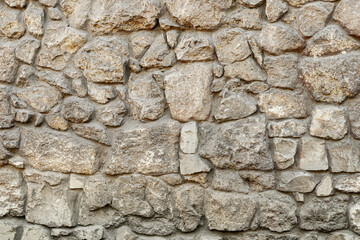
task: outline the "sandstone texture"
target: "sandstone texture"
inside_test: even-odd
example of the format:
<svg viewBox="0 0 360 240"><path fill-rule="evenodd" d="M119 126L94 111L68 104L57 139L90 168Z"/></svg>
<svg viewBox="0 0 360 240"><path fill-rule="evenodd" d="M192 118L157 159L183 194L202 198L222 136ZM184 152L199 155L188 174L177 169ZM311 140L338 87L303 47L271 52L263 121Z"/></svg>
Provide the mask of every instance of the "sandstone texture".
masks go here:
<svg viewBox="0 0 360 240"><path fill-rule="evenodd" d="M360 240L360 0L0 0L0 240Z"/></svg>

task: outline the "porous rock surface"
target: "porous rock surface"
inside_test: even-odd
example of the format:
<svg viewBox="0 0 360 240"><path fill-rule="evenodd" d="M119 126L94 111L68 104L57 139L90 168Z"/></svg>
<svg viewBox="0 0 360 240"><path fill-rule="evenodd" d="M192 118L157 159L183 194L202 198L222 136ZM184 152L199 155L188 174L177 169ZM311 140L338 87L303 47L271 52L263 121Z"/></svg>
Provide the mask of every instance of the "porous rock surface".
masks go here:
<svg viewBox="0 0 360 240"><path fill-rule="evenodd" d="M0 240L298 240L360 240L360 32L360 0L2 0L0 4Z"/></svg>

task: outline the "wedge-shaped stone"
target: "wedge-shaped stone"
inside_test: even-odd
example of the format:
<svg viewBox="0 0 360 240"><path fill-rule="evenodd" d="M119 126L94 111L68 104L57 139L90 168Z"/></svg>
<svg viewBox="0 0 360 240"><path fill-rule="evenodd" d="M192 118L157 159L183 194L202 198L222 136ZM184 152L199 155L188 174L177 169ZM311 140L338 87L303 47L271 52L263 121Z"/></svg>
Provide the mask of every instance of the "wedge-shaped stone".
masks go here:
<svg viewBox="0 0 360 240"><path fill-rule="evenodd" d="M199 150L201 156L210 160L215 166L220 168L243 169L266 170L273 169L274 165L269 150L269 146L266 137L266 122L264 117L256 116L234 122L218 125L207 123L200 124L200 138L201 140Z"/></svg>
<svg viewBox="0 0 360 240"><path fill-rule="evenodd" d="M170 173L177 173L179 168L178 153L178 145L180 134L180 126L177 122L171 121L166 122L156 123L140 126L135 126L124 129L118 130L115 135L116 137L113 143L111 153L107 161L105 169L107 174L140 173L154 175L160 175Z"/></svg>
<svg viewBox="0 0 360 240"><path fill-rule="evenodd" d="M36 131L28 129L24 129L24 142L22 150L27 158L30 165L39 170L44 171L50 171L68 173L75 173L92 174L97 171L99 164L99 160L97 156L96 146L88 142L83 141L78 138L73 137L66 134L45 130L38 130Z"/></svg>
<svg viewBox="0 0 360 240"><path fill-rule="evenodd" d="M280 176L278 184L278 190L282 191L291 192L296 192L305 193L312 192L314 189L317 183L313 174L310 173L297 171L298 172L292 171L284 171L280 173Z"/></svg>

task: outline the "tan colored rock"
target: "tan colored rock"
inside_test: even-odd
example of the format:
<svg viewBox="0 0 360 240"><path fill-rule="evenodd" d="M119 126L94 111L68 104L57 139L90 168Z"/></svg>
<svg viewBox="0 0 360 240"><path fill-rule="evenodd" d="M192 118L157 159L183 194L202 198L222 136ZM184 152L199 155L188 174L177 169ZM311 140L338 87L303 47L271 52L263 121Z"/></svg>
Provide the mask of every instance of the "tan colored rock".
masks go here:
<svg viewBox="0 0 360 240"><path fill-rule="evenodd" d="M24 21L26 25L27 29L27 30L30 34L36 37L40 37L42 36L44 32L43 28L44 20L44 10L37 3L33 2L32 1L24 12Z"/></svg>
<svg viewBox="0 0 360 240"><path fill-rule="evenodd" d="M36 39L32 38L22 38L15 50L15 52L16 58L28 64L32 64L34 60L36 53L40 46L40 41Z"/></svg>
<svg viewBox="0 0 360 240"><path fill-rule="evenodd" d="M39 239L44 240L49 240L51 239L50 234L50 230L45 227L36 225L31 225L33 226L24 226L21 240Z"/></svg>
<svg viewBox="0 0 360 240"><path fill-rule="evenodd" d="M0 82L11 83L15 80L15 76L18 66L18 62L16 61L15 54L15 46L10 44L11 43L1 43L0 46L0 55L2 56L0 59Z"/></svg>
<svg viewBox="0 0 360 240"><path fill-rule="evenodd" d="M198 137L198 131L196 122L190 122L183 125L181 130L180 147L183 153L190 153L188 154L196 153L198 145L199 140Z"/></svg>
<svg viewBox="0 0 360 240"><path fill-rule="evenodd" d="M307 125L308 125L306 121L295 120L291 119L292 120L273 121L269 121L267 125L268 133L269 137L292 137L296 138L300 137L306 133L307 131Z"/></svg>
<svg viewBox="0 0 360 240"><path fill-rule="evenodd" d="M341 2L336 8L334 13L333 18L341 24L343 28L344 28L352 35L354 35L358 37L360 36L360 24L358 20L360 16L360 2L356 0L344 0L346 1L341 1Z"/></svg>
<svg viewBox="0 0 360 240"><path fill-rule="evenodd" d="M285 0L267 0L266 3L265 13L270 23L271 22L275 22L283 16L288 10L288 6Z"/></svg>
<svg viewBox="0 0 360 240"><path fill-rule="evenodd" d="M360 174L354 174L352 175L344 176L336 178L334 186L337 190L348 193L359 193L360 191Z"/></svg>
<svg viewBox="0 0 360 240"><path fill-rule="evenodd" d="M120 100L116 100L102 106L99 106L96 110L96 114L98 122L99 121L106 126L117 127L121 126L123 124L125 115L126 113L126 107L124 102Z"/></svg>
<svg viewBox="0 0 360 240"><path fill-rule="evenodd" d="M333 183L332 179L330 175L327 175L323 177L319 184L316 188L316 195L320 197L332 195L333 191L334 191L333 187Z"/></svg>
<svg viewBox="0 0 360 240"><path fill-rule="evenodd" d="M59 89L62 93L67 94L72 94L71 83L64 75L63 73L50 70L44 70L36 73L40 80L45 82Z"/></svg>
<svg viewBox="0 0 360 240"><path fill-rule="evenodd" d="M12 9L2 5L0 11L0 32L4 35L9 38L19 39L21 37L25 34L25 29L20 20L20 17L21 11L17 9Z"/></svg>
<svg viewBox="0 0 360 240"><path fill-rule="evenodd" d="M264 67L267 73L268 79L267 77L267 82L270 86L284 88L294 89L299 81L298 64L298 57L293 54L284 54L286 55L274 56L269 56L264 59Z"/></svg>
<svg viewBox="0 0 360 240"><path fill-rule="evenodd" d="M284 171L280 173L280 175L278 185L278 190L288 192L296 192L305 193L312 192L317 184L317 182L315 179L314 175L310 173L297 171Z"/></svg>
<svg viewBox="0 0 360 240"><path fill-rule="evenodd" d="M109 85L103 85L97 84L90 82L87 83L88 90L88 94L91 100L101 104L105 104L116 98L116 94L113 86Z"/></svg>
<svg viewBox="0 0 360 240"><path fill-rule="evenodd" d="M75 133L79 136L98 142L107 145L111 145L111 143L108 136L106 128L102 125L96 122L90 122L92 123L76 124L72 124L72 128Z"/></svg>
<svg viewBox="0 0 360 240"><path fill-rule="evenodd" d="M328 163L328 159L326 150L325 145L325 140L323 140L315 138L302 138L302 146L300 155L299 166L300 169L310 171L316 171L327 170L329 165Z"/></svg>
<svg viewBox="0 0 360 240"><path fill-rule="evenodd" d="M230 26L233 27L240 27L245 29L254 30L260 30L262 27L262 12L260 8L244 8L240 7L240 8L234 10L227 13L226 19L223 21L226 23Z"/></svg>
<svg viewBox="0 0 360 240"><path fill-rule="evenodd" d="M224 67L224 72L225 77L232 78L240 78L241 80L250 81L264 81L268 78L266 73L257 63L252 57L248 57L248 58L242 61L236 62L233 63Z"/></svg>
<svg viewBox="0 0 360 240"><path fill-rule="evenodd" d="M221 169L216 169L215 168L213 177L211 183L212 188L216 190L230 192L248 193L250 189L249 184L248 182L243 179L238 171L227 170Z"/></svg>
<svg viewBox="0 0 360 240"><path fill-rule="evenodd" d="M154 41L155 37L155 33L151 31L137 31L133 33L132 33L129 38L129 42L130 48L134 57L137 59L141 58L143 55L149 48Z"/></svg>
<svg viewBox="0 0 360 240"><path fill-rule="evenodd" d="M84 28L87 21L91 6L91 0L61 0L60 2L61 10L62 8L62 13L66 16L71 27L78 28Z"/></svg>
<svg viewBox="0 0 360 240"><path fill-rule="evenodd" d="M274 153L273 157L274 161L279 169L284 169L288 168L294 164L295 160L295 155L297 151L297 146L298 142L296 140L281 138L276 138L273 140L274 148Z"/></svg>
<svg viewBox="0 0 360 240"><path fill-rule="evenodd" d="M18 8L24 8L26 6L27 2L27 0L5 0L4 2L11 7Z"/></svg>
<svg viewBox="0 0 360 240"><path fill-rule="evenodd" d="M272 190L276 189L276 185L275 172L251 171L240 171L240 176L244 179L248 180L250 185L251 191L260 192L268 190Z"/></svg>
<svg viewBox="0 0 360 240"><path fill-rule="evenodd" d="M360 172L360 163L358 146L355 142L347 140L341 140L343 141L331 142L327 142L327 148L329 155L331 172Z"/></svg>
<svg viewBox="0 0 360 240"><path fill-rule="evenodd" d="M61 113L60 115L60 110L59 106L55 106L48 114L45 115L45 121L49 127L54 129L62 131L66 131L69 127L68 122L62 118Z"/></svg>
<svg viewBox="0 0 360 240"><path fill-rule="evenodd" d="M15 236L19 233L18 232L22 231L20 224L15 222L4 219L3 218L0 222L0 233L3 238L7 240L15 240Z"/></svg>

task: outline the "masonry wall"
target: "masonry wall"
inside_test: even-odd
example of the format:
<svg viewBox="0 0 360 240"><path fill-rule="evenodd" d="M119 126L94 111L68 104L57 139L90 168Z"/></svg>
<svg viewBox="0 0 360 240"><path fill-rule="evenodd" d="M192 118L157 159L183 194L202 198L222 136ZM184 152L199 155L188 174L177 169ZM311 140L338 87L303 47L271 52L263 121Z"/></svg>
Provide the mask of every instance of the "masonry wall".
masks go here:
<svg viewBox="0 0 360 240"><path fill-rule="evenodd" d="M189 240L360 240L360 98L360 0L354 0L117 0L0 0L0 240L136 240L156 239Z"/></svg>

